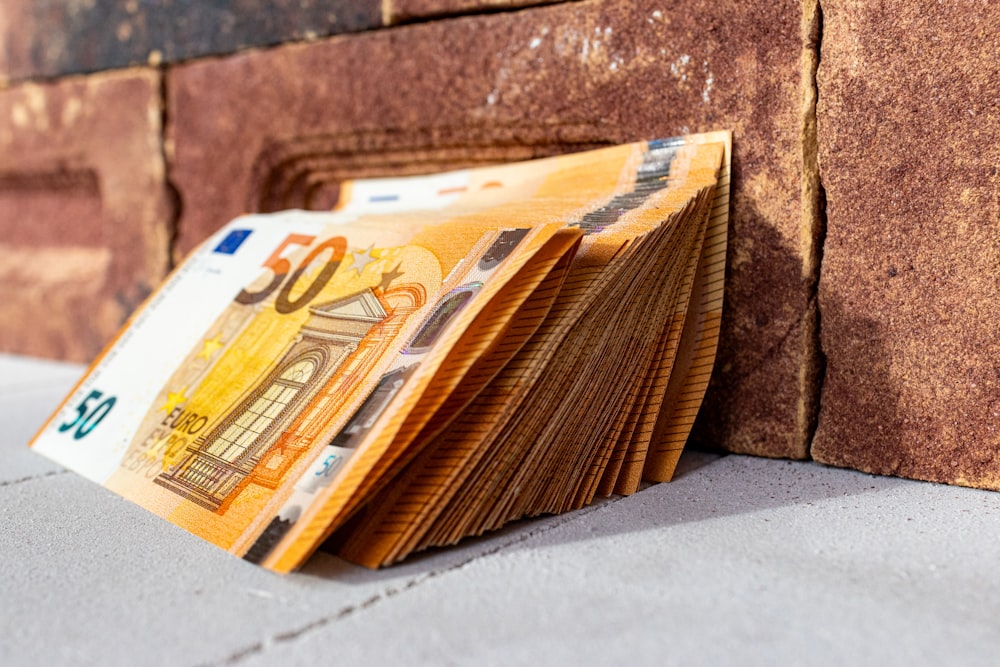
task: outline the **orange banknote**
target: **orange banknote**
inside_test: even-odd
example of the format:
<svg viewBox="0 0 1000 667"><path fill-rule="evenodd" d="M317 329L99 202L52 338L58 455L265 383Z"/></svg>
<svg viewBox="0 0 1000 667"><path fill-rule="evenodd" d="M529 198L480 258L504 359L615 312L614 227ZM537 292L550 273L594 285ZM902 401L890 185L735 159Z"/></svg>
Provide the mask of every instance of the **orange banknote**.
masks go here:
<svg viewBox="0 0 1000 667"><path fill-rule="evenodd" d="M588 266L607 266L672 210L681 210L702 186L691 183L692 174L714 185L728 155L728 134L634 144L524 163L402 179L377 179L344 183L341 203L331 212L294 211L240 217L219 230L180 265L129 321L33 440L33 449L226 550L280 572L294 569L373 494L408 467L419 448L438 435L541 334L572 277ZM682 237L686 248L718 241L719 225L702 223ZM722 278L717 262L703 270ZM626 425L646 418L640 409ZM685 256L678 265L698 267Z"/></svg>

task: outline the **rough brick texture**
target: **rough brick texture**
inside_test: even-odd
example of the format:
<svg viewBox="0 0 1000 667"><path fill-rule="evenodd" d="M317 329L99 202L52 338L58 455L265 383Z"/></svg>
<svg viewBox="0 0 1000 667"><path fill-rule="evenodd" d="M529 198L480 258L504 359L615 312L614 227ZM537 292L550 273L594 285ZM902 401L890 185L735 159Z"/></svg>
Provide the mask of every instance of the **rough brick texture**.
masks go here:
<svg viewBox="0 0 1000 667"><path fill-rule="evenodd" d="M1000 489L1000 265L1000 57L1000 11L994 3L962 0L927 11L918 3L881 4L824 0L825 24L819 82L820 164L828 199L828 227L820 288L823 345L828 363L820 419L813 454L823 462L879 473Z"/></svg>
<svg viewBox="0 0 1000 667"><path fill-rule="evenodd" d="M0 294L0 347L3 351L88 361L119 328L129 313L165 275L168 262L171 208L165 187L161 139L160 76L152 71L125 71L43 85L25 84L0 92Z"/></svg>
<svg viewBox="0 0 1000 667"><path fill-rule="evenodd" d="M450 20L183 65L168 72L169 154L172 178L184 202L178 239L181 254L237 213L290 206L323 207L334 201L339 178L411 173L536 156L618 142L724 128L734 130L733 199L729 279L722 344L714 383L698 429L699 439L738 451L780 456L805 456L810 421L809 352L812 336L811 220L803 220L812 205L803 201L803 101L813 84L803 81L803 10L798 2L583 2Z"/></svg>
<svg viewBox="0 0 1000 667"><path fill-rule="evenodd" d="M140 64L170 62L204 55L228 53L247 47L269 45L373 28L381 24L382 0L326 0L314 2L295 0L201 0L197 2L173 2L169 0L128 0L124 2L56 0L6 0L0 12L0 80L94 71Z"/></svg>

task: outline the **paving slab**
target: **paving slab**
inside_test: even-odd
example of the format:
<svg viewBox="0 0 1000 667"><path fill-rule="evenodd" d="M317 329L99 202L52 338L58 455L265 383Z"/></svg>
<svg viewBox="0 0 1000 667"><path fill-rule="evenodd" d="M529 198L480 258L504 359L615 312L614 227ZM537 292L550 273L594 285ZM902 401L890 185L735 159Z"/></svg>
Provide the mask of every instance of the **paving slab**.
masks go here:
<svg viewBox="0 0 1000 667"><path fill-rule="evenodd" d="M388 601L303 631L297 637L269 642L237 665L313 665L333 648L345 663L393 664L616 664L774 665L778 664L993 665L1000 642L1000 584L994 575L1000 545L1000 495L832 470L813 463L778 462L730 456L676 480L612 503L499 552L489 554Z"/></svg>
<svg viewBox="0 0 1000 667"><path fill-rule="evenodd" d="M86 367L80 364L10 355L0 353L0 396L10 393L15 393L30 389L54 386L65 386L68 391L72 383L78 379Z"/></svg>
<svg viewBox="0 0 1000 667"><path fill-rule="evenodd" d="M871 475L808 463L692 453L685 454L678 479L572 513L519 523L490 536L421 555L392 568L373 572L320 552L299 572L282 577L239 560L72 473L46 474L0 484L0 601L0 653L4 664L201 665L314 664L334 658L344 664L605 664L626 660L633 664L989 665L1000 647L1000 581L993 575L1000 550L1000 494ZM39 414L51 409L71 376L22 395ZM0 455L5 464L29 453L15 428L0 435ZM4 390L0 418L6 421L27 409ZM0 372L16 368L31 382L30 361L0 357Z"/></svg>
<svg viewBox="0 0 1000 667"><path fill-rule="evenodd" d="M36 477L63 473L63 467L27 449L27 444L82 374L84 366L77 364L33 359L0 354L0 417L4 426L0 440L3 444L0 450L0 487L25 481Z"/></svg>
<svg viewBox="0 0 1000 667"><path fill-rule="evenodd" d="M517 539L508 532L382 572L373 572L320 553L304 571L285 578L238 559L78 476L66 474L34 479L0 489L4 527L0 547L8 566L0 580L4 611L0 629L0 652L13 664L134 664L138 655L145 665L192 665L225 661L276 640L389 598ZM539 531L545 523L521 528L526 531Z"/></svg>

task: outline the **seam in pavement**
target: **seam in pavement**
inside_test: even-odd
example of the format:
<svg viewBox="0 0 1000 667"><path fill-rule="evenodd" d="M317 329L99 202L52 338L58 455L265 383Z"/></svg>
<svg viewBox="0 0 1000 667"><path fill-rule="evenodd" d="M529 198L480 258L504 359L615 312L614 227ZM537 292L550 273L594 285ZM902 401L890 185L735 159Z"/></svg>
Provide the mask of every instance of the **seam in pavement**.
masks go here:
<svg viewBox="0 0 1000 667"><path fill-rule="evenodd" d="M32 475L7 481L0 481L0 488L3 488L31 481L68 473L70 471L63 469L59 470L55 470L36 475Z"/></svg>
<svg viewBox="0 0 1000 667"><path fill-rule="evenodd" d="M246 659L265 652L278 645L293 642L321 628L373 607L381 601L390 599L413 589L430 580L462 569L477 560L487 557L583 518L594 512L601 511L620 501L625 500L628 496L618 496L592 504L588 507L568 513L563 520L551 522L520 534L511 539L446 568L431 571L417 576L400 586L389 588L357 604L344 607L332 613L293 629L271 635L256 643L236 650L227 657L217 661L201 663L201 667L220 667L237 665Z"/></svg>

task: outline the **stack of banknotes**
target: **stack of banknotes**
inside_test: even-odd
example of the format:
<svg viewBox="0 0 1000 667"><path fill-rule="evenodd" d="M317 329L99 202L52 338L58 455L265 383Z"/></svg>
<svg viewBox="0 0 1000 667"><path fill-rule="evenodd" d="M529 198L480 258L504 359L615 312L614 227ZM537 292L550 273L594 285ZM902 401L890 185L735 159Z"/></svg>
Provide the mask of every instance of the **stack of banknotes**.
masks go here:
<svg viewBox="0 0 1000 667"><path fill-rule="evenodd" d="M729 199L729 133L722 132L632 144L529 162L409 178L345 182L335 211L248 215L230 222L194 252L138 310L34 439L33 449L224 549L278 572L293 570L323 543L351 561L374 567L396 562L413 552L492 530L518 518L581 508L600 496L634 493L642 480L669 481L702 400L715 356L722 306Z"/></svg>

